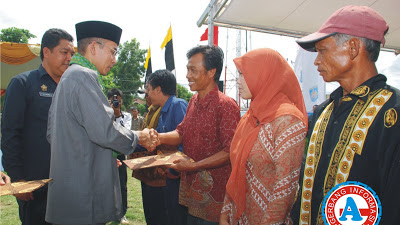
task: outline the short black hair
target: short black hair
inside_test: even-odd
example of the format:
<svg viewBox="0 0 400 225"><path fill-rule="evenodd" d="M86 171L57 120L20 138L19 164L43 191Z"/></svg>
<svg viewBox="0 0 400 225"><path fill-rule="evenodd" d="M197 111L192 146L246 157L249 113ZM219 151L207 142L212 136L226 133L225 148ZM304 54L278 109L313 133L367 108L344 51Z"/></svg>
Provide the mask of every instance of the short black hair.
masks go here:
<svg viewBox="0 0 400 225"><path fill-rule="evenodd" d="M115 95L120 96L122 99L123 95L122 91L116 88L112 88L114 89L109 90L107 94L107 98L109 99Z"/></svg>
<svg viewBox="0 0 400 225"><path fill-rule="evenodd" d="M194 55L201 53L203 56L203 63L207 71L208 71L215 68L216 72L214 76L214 81L217 82L219 81L222 70L223 65L224 55L223 51L220 47L216 46L201 45L193 48L188 51L186 55L188 60L189 59Z"/></svg>
<svg viewBox="0 0 400 225"><path fill-rule="evenodd" d="M161 69L163 70L158 70L148 76L147 81L147 83L151 85L153 89L159 86L161 87L161 90L164 95L176 95L176 88L177 84L176 79L174 74L169 71L165 69Z"/></svg>
<svg viewBox="0 0 400 225"><path fill-rule="evenodd" d="M41 45L40 56L42 61L44 57L43 50L43 48L47 47L48 48L52 51L54 47L56 47L59 43L61 39L63 39L73 42L74 39L73 38L69 33L64 30L57 28L52 28L48 30L47 30L44 34L41 41Z"/></svg>

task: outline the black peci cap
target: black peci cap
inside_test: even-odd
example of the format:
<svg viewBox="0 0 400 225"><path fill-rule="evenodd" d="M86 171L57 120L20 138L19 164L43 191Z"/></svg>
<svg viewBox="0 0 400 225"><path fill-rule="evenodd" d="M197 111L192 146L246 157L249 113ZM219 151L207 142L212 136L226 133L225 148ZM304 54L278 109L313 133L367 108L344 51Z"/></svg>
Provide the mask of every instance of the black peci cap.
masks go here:
<svg viewBox="0 0 400 225"><path fill-rule="evenodd" d="M76 29L77 41L86 38L96 37L106 39L115 42L118 46L119 44L122 32L121 28L113 24L107 22L99 21L86 21L78 23L75 25Z"/></svg>

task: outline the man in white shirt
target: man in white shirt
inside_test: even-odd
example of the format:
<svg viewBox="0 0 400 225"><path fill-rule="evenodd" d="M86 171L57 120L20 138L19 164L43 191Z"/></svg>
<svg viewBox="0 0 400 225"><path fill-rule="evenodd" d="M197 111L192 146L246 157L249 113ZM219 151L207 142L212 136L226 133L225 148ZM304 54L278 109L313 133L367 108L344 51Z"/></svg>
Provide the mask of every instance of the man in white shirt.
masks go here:
<svg viewBox="0 0 400 225"><path fill-rule="evenodd" d="M114 88L107 93L107 97L110 103L110 104L114 111L115 121L122 126L129 128L131 127L132 117L130 113L121 110L121 105L124 103L122 98L123 94L121 90ZM120 220L120 224L130 224L125 215L127 210L127 172L126 165L121 162L127 158L124 154L118 154L117 159L123 164L118 167L120 183L122 200L122 204L123 216Z"/></svg>

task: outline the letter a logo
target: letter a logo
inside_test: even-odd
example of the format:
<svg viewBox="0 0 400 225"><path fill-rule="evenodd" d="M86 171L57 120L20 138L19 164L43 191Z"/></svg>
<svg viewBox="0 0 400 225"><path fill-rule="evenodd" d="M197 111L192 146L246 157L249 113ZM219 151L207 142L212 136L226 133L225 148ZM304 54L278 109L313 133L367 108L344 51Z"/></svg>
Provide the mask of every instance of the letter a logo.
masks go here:
<svg viewBox="0 0 400 225"><path fill-rule="evenodd" d="M342 215L340 216L339 221L347 221L346 215L350 215L352 216L351 220L354 221L359 221L363 220L363 219L360 214L359 210L353 198L352 197L348 197L346 200L346 204Z"/></svg>
<svg viewBox="0 0 400 225"><path fill-rule="evenodd" d="M382 212L380 200L374 191L368 186L360 182L352 181L348 181L337 185L328 192L322 205L322 214L325 225L375 225L379 223Z"/></svg>

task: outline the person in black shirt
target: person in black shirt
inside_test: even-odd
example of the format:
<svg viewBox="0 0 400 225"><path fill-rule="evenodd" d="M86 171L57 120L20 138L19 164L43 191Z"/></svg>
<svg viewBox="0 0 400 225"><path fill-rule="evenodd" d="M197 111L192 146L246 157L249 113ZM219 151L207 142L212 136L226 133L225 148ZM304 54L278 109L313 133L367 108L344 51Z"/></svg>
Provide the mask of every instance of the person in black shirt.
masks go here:
<svg viewBox="0 0 400 225"><path fill-rule="evenodd" d="M365 184L375 191L381 203L382 209L380 224L400 224L400 180L400 128L398 117L400 106L400 91L386 84L386 77L378 73L375 64L378 58L381 44L385 44L384 36L389 28L383 17L377 11L365 6L346 6L334 12L318 31L296 41L301 47L309 51L317 51L318 54L314 62L325 82L337 81L340 85L330 96L330 98L316 108L310 127L309 142L306 159L300 174L300 188L297 200L292 209L291 216L294 224L324 224L322 207L324 199L332 188L347 181L355 181Z"/></svg>
<svg viewBox="0 0 400 225"><path fill-rule="evenodd" d="M60 29L53 28L46 31L42 38L40 55L42 62L38 69L22 73L12 78L6 90L1 125L2 138L1 139L1 149L3 152L3 157L2 162L5 170L11 178L12 182L45 179L49 178L50 156L50 146L46 138L48 114L52 99L53 94L62 75L69 65L71 58L74 54L73 37L65 31ZM20 219L23 225L37 225L46 224L45 219L47 192L47 187L46 187L30 193L15 195L19 206L19 213Z"/></svg>

